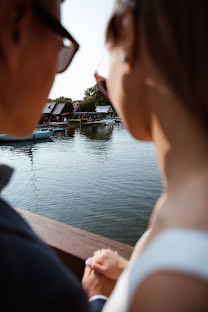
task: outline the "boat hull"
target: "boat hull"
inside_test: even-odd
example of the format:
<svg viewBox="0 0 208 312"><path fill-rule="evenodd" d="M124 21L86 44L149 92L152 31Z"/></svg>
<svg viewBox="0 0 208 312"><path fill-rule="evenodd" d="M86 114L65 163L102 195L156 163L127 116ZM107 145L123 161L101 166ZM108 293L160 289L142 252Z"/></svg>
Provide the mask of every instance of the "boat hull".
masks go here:
<svg viewBox="0 0 208 312"><path fill-rule="evenodd" d="M4 135L0 135L0 143L9 142L18 142L33 141L44 140L50 138L50 136L55 132L53 131L36 131L30 136L23 138L19 138L11 137Z"/></svg>

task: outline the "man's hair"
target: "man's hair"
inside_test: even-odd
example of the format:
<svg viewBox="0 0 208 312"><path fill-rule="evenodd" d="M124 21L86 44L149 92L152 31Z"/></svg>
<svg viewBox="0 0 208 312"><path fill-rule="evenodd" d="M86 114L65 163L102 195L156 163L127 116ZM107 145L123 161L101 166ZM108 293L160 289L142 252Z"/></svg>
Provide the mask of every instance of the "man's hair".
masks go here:
<svg viewBox="0 0 208 312"><path fill-rule="evenodd" d="M143 26L144 31L149 53L153 61L171 89L183 104L185 108L195 116L205 127L208 131L208 94L207 90L208 64L208 0L134 0L134 6L133 11L136 18L136 23L140 22ZM111 19L108 26L106 40L116 44L119 38L119 25L116 21L118 18L115 14ZM132 4L132 0L121 1L122 5Z"/></svg>
<svg viewBox="0 0 208 312"><path fill-rule="evenodd" d="M54 3L59 1L57 0L35 0L38 4L43 6L45 8L50 8L51 5L54 1ZM66 0L59 0L60 2L60 4L64 2Z"/></svg>

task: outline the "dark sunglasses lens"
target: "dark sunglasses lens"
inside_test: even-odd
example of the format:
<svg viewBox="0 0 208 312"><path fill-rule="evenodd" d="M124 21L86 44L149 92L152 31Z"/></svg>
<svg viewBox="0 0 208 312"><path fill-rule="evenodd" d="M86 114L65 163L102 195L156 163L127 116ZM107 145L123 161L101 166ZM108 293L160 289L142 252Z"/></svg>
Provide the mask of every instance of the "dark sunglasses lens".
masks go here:
<svg viewBox="0 0 208 312"><path fill-rule="evenodd" d="M63 72L67 69L71 62L76 52L76 48L73 44L70 46L65 46L60 50L58 58L58 64L57 73L61 73Z"/></svg>

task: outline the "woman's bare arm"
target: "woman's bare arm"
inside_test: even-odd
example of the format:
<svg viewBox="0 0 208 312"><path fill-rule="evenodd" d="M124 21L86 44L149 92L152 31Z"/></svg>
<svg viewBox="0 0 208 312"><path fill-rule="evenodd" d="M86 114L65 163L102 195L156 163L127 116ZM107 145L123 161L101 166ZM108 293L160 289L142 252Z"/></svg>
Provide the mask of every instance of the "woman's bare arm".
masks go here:
<svg viewBox="0 0 208 312"><path fill-rule="evenodd" d="M199 312L207 311L208 307L208 285L197 278L193 278L186 275L180 274L173 272L159 272L151 276L147 279L140 285L135 293L131 306L130 312L134 312L138 311L143 312Z"/></svg>

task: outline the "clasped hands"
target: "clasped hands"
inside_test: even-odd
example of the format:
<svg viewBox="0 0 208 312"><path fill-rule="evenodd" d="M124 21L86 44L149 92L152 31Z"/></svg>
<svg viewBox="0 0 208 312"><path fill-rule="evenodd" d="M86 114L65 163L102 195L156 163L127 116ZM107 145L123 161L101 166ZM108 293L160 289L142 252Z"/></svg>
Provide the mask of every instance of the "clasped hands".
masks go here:
<svg viewBox="0 0 208 312"><path fill-rule="evenodd" d="M96 295L101 295L109 297L113 290L115 286L117 280L121 274L126 268L128 265L128 261L117 253L109 249L102 249L95 252L92 258L86 259L86 265L84 275L82 281L82 285L85 290L90 298Z"/></svg>

